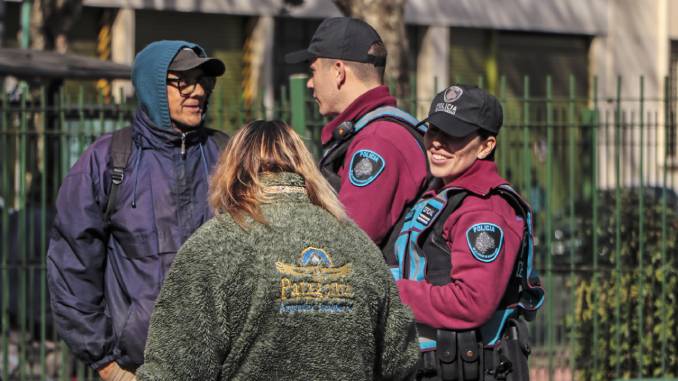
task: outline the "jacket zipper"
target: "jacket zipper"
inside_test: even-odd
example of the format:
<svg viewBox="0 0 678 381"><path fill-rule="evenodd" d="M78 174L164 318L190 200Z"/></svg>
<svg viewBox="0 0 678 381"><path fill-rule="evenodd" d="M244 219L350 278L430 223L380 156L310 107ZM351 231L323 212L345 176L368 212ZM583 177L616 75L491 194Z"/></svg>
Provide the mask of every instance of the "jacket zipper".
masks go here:
<svg viewBox="0 0 678 381"><path fill-rule="evenodd" d="M182 159L185 159L186 157L186 147L185 140L187 133L182 132L181 135L181 155Z"/></svg>

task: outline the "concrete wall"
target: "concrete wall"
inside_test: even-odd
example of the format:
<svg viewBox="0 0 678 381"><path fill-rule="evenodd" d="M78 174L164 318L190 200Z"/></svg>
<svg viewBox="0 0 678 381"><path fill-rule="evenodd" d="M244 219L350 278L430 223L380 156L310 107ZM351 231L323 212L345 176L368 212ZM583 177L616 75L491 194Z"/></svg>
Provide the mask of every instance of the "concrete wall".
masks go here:
<svg viewBox="0 0 678 381"><path fill-rule="evenodd" d="M638 94L638 80L641 75L645 76L646 86L646 94L657 96L662 94L663 77L668 74L668 66L670 46L668 23L667 0L617 0L609 3L606 15L608 22L608 30L594 38L591 49L591 71L593 75L598 76L600 92L606 94L615 94L617 76L621 75L625 78L621 89L623 94Z"/></svg>
<svg viewBox="0 0 678 381"><path fill-rule="evenodd" d="M127 7L135 9L160 10L170 10L188 12L215 13L238 15L254 15L271 16L285 14L290 9L294 9L296 14L300 14L309 17L327 17L331 15L340 15L338 10L330 0L305 0L303 6L290 8L281 0L162 0L84 0L83 4L87 6L104 7Z"/></svg>
<svg viewBox="0 0 678 381"><path fill-rule="evenodd" d="M411 23L484 28L583 34L598 34L605 30L605 21L604 14L609 2L613 0L518 0L421 0L407 2L406 19Z"/></svg>
<svg viewBox="0 0 678 381"><path fill-rule="evenodd" d="M437 76L447 84L449 57L450 26L475 28L487 30L503 30L584 35L593 36L590 51L590 73L597 78L602 110L601 118L614 111L614 102L605 101L614 97L617 91L617 77L622 75L621 94L626 100L623 105L626 123L638 123L640 89L638 80L642 74L645 81L645 112L657 113L659 119L653 122L664 127L663 111L664 79L668 74L672 39L678 40L678 23L669 22L678 18L678 0L427 0L409 0L406 9L406 19L409 24L427 25L428 29L424 34L417 62L419 68L417 86L418 99L430 99L435 92L431 78ZM341 14L330 0L304 0L303 5L295 7L284 6L281 0L86 0L84 5L214 13L311 18L318 19ZM614 148L614 133L598 136L602 143L608 143L607 148L600 151L601 173L612 173L616 155ZM623 159L624 172L638 173L640 155L637 145L624 152ZM271 49L267 49L268 56L256 61L258 70L257 86L268 87L267 73L271 70L263 64L270 59ZM664 152L656 152L664 145L664 129L655 134L658 138L647 146L655 150L644 154L662 158ZM615 178L601 178L601 185L608 186L615 184ZM641 140L638 131L627 137L632 143ZM265 28L267 33L274 33L271 27ZM653 138L646 135L646 142ZM629 177L626 181L636 181Z"/></svg>
<svg viewBox="0 0 678 381"><path fill-rule="evenodd" d="M244 99L250 102L254 102L261 97L266 111L265 118L273 118L274 96L273 71L274 56L273 58L274 46L275 18L270 16L260 16L253 20L253 26L246 37L244 51L243 64L245 67L242 71L247 71L249 75L243 75L243 95ZM258 93L263 91L263 95Z"/></svg>
<svg viewBox="0 0 678 381"><path fill-rule="evenodd" d="M678 0L668 0L668 15L670 16L669 20L675 20L674 16L678 15ZM670 38L674 40L678 40L678 23L672 21L669 25L669 32Z"/></svg>
<svg viewBox="0 0 678 381"><path fill-rule="evenodd" d="M626 132L621 139L634 144L625 144L621 154L622 175L619 183L627 185L636 185L640 182L637 175L640 171L640 144L641 139L639 126L640 98L640 77L644 77L644 123L656 115L657 119L652 121L660 127L658 131L651 130L645 124L644 137L645 146L643 156L645 163L645 172L650 174L646 180L653 184L658 182L657 171L649 169L649 158L664 157L664 127L666 123L664 116L664 78L669 75L668 68L670 56L670 30L669 25L670 13L669 0L618 0L609 2L606 14L608 27L604 34L596 36L592 42L590 53L591 74L598 78L598 94L602 99L599 105L601 112L601 119L607 119L612 126L606 132L602 130L597 139L606 147L599 151L600 173L605 175L600 177L601 187L613 187L616 183L614 164L618 157L615 145L615 123L622 123ZM618 121L615 112L616 103L613 101L617 94L619 82L622 101L621 105L622 113ZM671 7L674 11L678 11L677 7Z"/></svg>
<svg viewBox="0 0 678 381"><path fill-rule="evenodd" d="M429 110L431 101L437 92L441 91L450 83L449 74L449 65L441 64L449 61L450 42L450 27L431 26L426 29L422 38L420 52L417 58L417 87L416 91L418 103L417 104L416 116L421 119L425 118Z"/></svg>
<svg viewBox="0 0 678 381"><path fill-rule="evenodd" d="M111 61L119 63L132 64L135 56L135 21L134 10L128 9L119 9L112 26L111 57ZM112 83L112 93L117 102L121 102L121 96L131 96L134 91L131 81L125 80L114 80Z"/></svg>
<svg viewBox="0 0 678 381"><path fill-rule="evenodd" d="M441 0L409 0L406 6L406 19L409 24L446 26L465 26L470 27L585 34L598 34L606 29L604 13L609 3L613 3L617 0ZM127 7L137 9L173 10L190 12L223 13L245 15L288 16L312 18L322 18L341 15L331 0L304 0L301 6L285 6L282 0L88 0L83 3L88 6L113 7ZM646 0L635 0L640 4Z"/></svg>

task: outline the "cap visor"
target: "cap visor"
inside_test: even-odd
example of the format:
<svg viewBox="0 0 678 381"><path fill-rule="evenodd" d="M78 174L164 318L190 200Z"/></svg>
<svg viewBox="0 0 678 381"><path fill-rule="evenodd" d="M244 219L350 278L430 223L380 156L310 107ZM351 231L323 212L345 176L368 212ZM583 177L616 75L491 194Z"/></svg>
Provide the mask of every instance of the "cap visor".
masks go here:
<svg viewBox="0 0 678 381"><path fill-rule="evenodd" d="M310 61L316 57L306 49L298 51L286 54L284 58L286 63L290 64L294 64L303 62Z"/></svg>
<svg viewBox="0 0 678 381"><path fill-rule="evenodd" d="M430 115L425 121L439 129L448 135L460 138L465 137L474 132L480 129L479 127L464 121L444 112L437 112Z"/></svg>
<svg viewBox="0 0 678 381"><path fill-rule="evenodd" d="M175 62L170 65L169 70L174 71L185 71L200 67L202 68L206 75L211 76L219 76L223 75L225 71L225 67L224 63L220 60L216 58L202 57L183 61L179 63Z"/></svg>
<svg viewBox="0 0 678 381"><path fill-rule="evenodd" d="M225 72L225 64L220 60L216 58L209 58L199 66L202 68L206 75L211 76L217 77L223 75Z"/></svg>

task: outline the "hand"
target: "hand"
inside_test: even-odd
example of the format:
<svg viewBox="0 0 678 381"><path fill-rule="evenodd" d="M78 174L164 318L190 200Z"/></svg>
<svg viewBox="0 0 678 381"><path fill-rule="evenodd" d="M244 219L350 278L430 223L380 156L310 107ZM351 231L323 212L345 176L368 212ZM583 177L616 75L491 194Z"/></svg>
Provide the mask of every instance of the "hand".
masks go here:
<svg viewBox="0 0 678 381"><path fill-rule="evenodd" d="M136 379L134 374L121 368L116 362L112 362L100 369L98 371L100 378L104 381L135 381Z"/></svg>

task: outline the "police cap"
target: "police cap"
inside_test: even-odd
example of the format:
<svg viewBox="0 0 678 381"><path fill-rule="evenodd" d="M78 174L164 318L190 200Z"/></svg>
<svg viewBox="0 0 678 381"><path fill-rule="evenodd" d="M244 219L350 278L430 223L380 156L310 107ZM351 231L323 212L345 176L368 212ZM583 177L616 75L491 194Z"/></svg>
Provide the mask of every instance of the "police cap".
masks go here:
<svg viewBox="0 0 678 381"><path fill-rule="evenodd" d="M478 87L465 85L452 85L435 96L430 108L428 117L420 123L429 123L452 137L464 137L478 130L484 130L493 135L497 135L503 123L503 114L502 107L496 98Z"/></svg>
<svg viewBox="0 0 678 381"><path fill-rule="evenodd" d="M307 61L312 61L317 58L330 58L365 63L371 63L378 67L385 66L386 58L368 54L370 47L375 43L382 43L381 39L377 32L367 23L358 19L346 17L335 17L326 19L321 23L313 36L307 49L285 54L285 61L292 64Z"/></svg>

